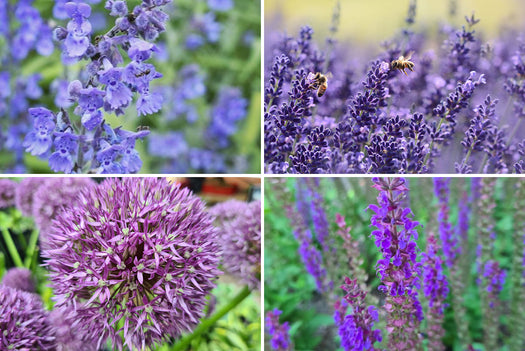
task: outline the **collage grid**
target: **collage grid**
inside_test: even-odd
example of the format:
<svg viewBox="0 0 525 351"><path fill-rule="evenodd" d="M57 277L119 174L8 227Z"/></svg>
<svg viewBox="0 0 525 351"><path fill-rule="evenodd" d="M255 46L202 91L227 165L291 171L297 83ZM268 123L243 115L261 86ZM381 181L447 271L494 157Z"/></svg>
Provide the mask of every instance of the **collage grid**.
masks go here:
<svg viewBox="0 0 525 351"><path fill-rule="evenodd" d="M525 159L525 66L524 5L516 0L506 0L497 6L489 1L450 0L441 4L410 0L395 5L386 0L366 2L343 0L0 0L0 341L0 350L303 351L357 350L456 351L525 351L525 180L522 176Z"/></svg>

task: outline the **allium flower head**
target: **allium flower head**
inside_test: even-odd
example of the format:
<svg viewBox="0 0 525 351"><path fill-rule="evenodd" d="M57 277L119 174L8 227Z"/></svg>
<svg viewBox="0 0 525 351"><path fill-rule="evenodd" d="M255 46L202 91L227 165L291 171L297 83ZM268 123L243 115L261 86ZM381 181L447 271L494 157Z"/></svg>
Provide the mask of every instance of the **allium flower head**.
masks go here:
<svg viewBox="0 0 525 351"><path fill-rule="evenodd" d="M45 179L41 178L29 177L31 178L25 178L21 180L15 191L15 203L17 208L21 211L23 215L28 216L32 216L33 206L33 201L35 193L40 186L44 183Z"/></svg>
<svg viewBox="0 0 525 351"><path fill-rule="evenodd" d="M56 340L56 351L67 351L71 350L84 351L97 351L96 343L96 339L89 336L88 328L77 318L74 308L70 304L70 306L60 308L56 308L50 312L49 317L50 323L55 332Z"/></svg>
<svg viewBox="0 0 525 351"><path fill-rule="evenodd" d="M16 267L8 270L3 277L1 283L2 285L31 293L35 293L35 282L32 276L31 271L25 268L20 268Z"/></svg>
<svg viewBox="0 0 525 351"><path fill-rule="evenodd" d="M209 212L217 217L216 222L221 231L221 239L223 254L223 265L226 270L232 274L237 276L252 288L259 288L261 268L260 266L261 252L261 202L259 201L248 203L236 200L231 200L215 205Z"/></svg>
<svg viewBox="0 0 525 351"><path fill-rule="evenodd" d="M217 230L213 227L212 218L204 209L204 203L188 190L168 183L165 179L145 178L127 178L121 181L111 177L97 187L81 191L78 201L57 216L48 234L48 246L43 252L59 307L74 304L79 322L87 326L93 336L97 337L99 347L109 337L116 349L122 350L124 344L131 349L141 349L192 329L203 315L206 297L214 286L213 282L220 272L217 268L220 258L217 241Z"/></svg>
<svg viewBox="0 0 525 351"><path fill-rule="evenodd" d="M47 312L43 308L42 302L37 295L0 285L0 350L55 350L54 342L55 338L49 324Z"/></svg>
<svg viewBox="0 0 525 351"><path fill-rule="evenodd" d="M35 222L43 235L40 240L44 239L47 231L51 225L51 221L55 218L63 206L72 204L76 199L80 190L86 187L95 187L95 182L90 178L48 178L42 180L42 184L35 193L33 199L33 208L32 212L34 217Z"/></svg>
<svg viewBox="0 0 525 351"><path fill-rule="evenodd" d="M12 180L8 179L0 179L0 208L5 208L13 206L15 203L15 191L18 184Z"/></svg>

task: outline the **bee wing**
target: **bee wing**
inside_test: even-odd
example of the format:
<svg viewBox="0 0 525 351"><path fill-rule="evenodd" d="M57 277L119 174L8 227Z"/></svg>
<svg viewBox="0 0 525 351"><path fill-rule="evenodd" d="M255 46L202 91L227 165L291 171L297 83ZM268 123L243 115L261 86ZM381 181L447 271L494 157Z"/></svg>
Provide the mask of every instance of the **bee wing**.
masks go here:
<svg viewBox="0 0 525 351"><path fill-rule="evenodd" d="M405 60L410 60L412 56L414 53L414 51L410 51L405 57Z"/></svg>
<svg viewBox="0 0 525 351"><path fill-rule="evenodd" d="M325 76L328 80L329 79L333 78L333 76L332 72L329 72L325 74Z"/></svg>

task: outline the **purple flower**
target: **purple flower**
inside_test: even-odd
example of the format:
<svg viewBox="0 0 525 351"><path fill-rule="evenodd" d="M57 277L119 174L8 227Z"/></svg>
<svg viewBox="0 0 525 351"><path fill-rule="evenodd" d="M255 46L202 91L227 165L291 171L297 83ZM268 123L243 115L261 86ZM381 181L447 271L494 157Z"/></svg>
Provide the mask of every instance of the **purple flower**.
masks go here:
<svg viewBox="0 0 525 351"><path fill-rule="evenodd" d="M15 199L16 207L21 211L24 216L32 216L34 195L37 191L43 184L45 180L44 178L28 177L30 178L23 178L20 182L15 191Z"/></svg>
<svg viewBox="0 0 525 351"><path fill-rule="evenodd" d="M420 287L421 263L417 260L419 252L416 242L418 235L415 229L420 224L411 218L412 214L411 209L403 207L402 201L408 192L404 178L373 178L374 188L379 190L378 205L371 204L368 208L375 212L370 221L377 229L372 232L371 236L375 238L375 243L382 255L376 266L377 272L383 284L378 288L388 295L384 308L388 314L387 325L390 336L388 344L389 349L396 350L406 350L414 348L419 343L418 332L419 322L423 319L422 310L417 291Z"/></svg>
<svg viewBox="0 0 525 351"><path fill-rule="evenodd" d="M79 57L85 54L90 42L89 38L92 28L91 24L87 19L91 14L91 7L87 4L81 2L77 3L73 2L69 2L64 5L64 8L67 14L71 19L67 25L67 29L68 33L66 38L64 41L64 47L69 57Z"/></svg>
<svg viewBox="0 0 525 351"><path fill-rule="evenodd" d="M81 323L73 306L69 304L69 306L60 308L56 307L49 313L49 321L55 333L56 339L56 351L67 351L71 350L86 351L98 351L96 338L92 336L87 326Z"/></svg>
<svg viewBox="0 0 525 351"><path fill-rule="evenodd" d="M270 342L273 350L278 351L286 351L291 349L292 345L290 339L289 330L290 328L288 322L284 322L283 324L280 324L279 317L283 312L275 308L273 311L268 311L266 314L265 325L271 338Z"/></svg>
<svg viewBox="0 0 525 351"><path fill-rule="evenodd" d="M73 158L76 154L78 146L78 136L69 132L61 133L56 132L55 135L56 137L54 143L56 150L49 158L49 163L50 167L53 171L58 172L71 173L74 165Z"/></svg>
<svg viewBox="0 0 525 351"><path fill-rule="evenodd" d="M64 206L72 204L76 201L80 190L87 188L92 189L96 183L90 178L41 178L42 184L36 191L33 198L33 208L32 213L36 224L40 231L40 241L46 241L47 237L47 231L51 226L52 222L60 213Z"/></svg>
<svg viewBox="0 0 525 351"><path fill-rule="evenodd" d="M15 195L18 184L14 181L10 179L4 178L0 180L0 208L6 208L11 207L15 205Z"/></svg>
<svg viewBox="0 0 525 351"><path fill-rule="evenodd" d="M215 11L220 11L225 12L223 11L228 11L233 8L234 4L233 5L233 0L209 0L207 1L209 8Z"/></svg>
<svg viewBox="0 0 525 351"><path fill-rule="evenodd" d="M35 281L33 277L31 271L25 268L20 268L16 267L8 270L2 278L1 285L30 293L36 293L35 285Z"/></svg>
<svg viewBox="0 0 525 351"><path fill-rule="evenodd" d="M78 106L76 110L75 108L75 113L82 116L82 125L89 131L100 125L103 119L102 113L100 109L103 105L103 98L105 93L97 88L89 87L90 88L80 89L79 94Z"/></svg>
<svg viewBox="0 0 525 351"><path fill-rule="evenodd" d="M218 100L211 113L211 122L208 128L207 134L216 141L220 148L227 147L230 143L229 138L237 132L239 122L243 120L246 116L247 110L247 100L243 98L240 90L236 88L226 87L220 90Z"/></svg>
<svg viewBox="0 0 525 351"><path fill-rule="evenodd" d="M130 89L121 81L122 73L122 68L114 68L112 67L107 69L101 73L99 78L101 83L106 85L105 96L105 102L107 102L112 110L118 109L123 107L127 107L132 100L132 93Z"/></svg>
<svg viewBox="0 0 525 351"><path fill-rule="evenodd" d="M207 299L218 273L219 254L216 229L212 225L212 217L205 211L203 202L187 190L168 183L166 179L144 178L109 178L97 187L80 191L79 200L69 206L56 217L48 233L48 247L43 251L59 307L75 304L76 319L90 330L90 336L96 336L99 348L108 337L119 351L125 345L130 348L142 348L192 330L202 316Z"/></svg>
<svg viewBox="0 0 525 351"><path fill-rule="evenodd" d="M453 267L457 260L457 258L461 252L458 243L458 239L453 230L449 218L449 194L450 190L449 188L450 178L434 178L434 186L435 194L439 201L439 211L438 216L440 239L442 243L442 248L446 263L449 268Z"/></svg>
<svg viewBox="0 0 525 351"><path fill-rule="evenodd" d="M52 329L49 324L48 314L44 309L41 300L37 295L20 290L0 285L0 331L0 344L4 350L55 350L55 337Z"/></svg>
<svg viewBox="0 0 525 351"><path fill-rule="evenodd" d="M27 134L23 144L27 151L34 155L43 155L52 147L52 140L51 136L55 127L55 117L52 112L45 108L29 108L29 114L34 118L33 127L33 131Z"/></svg>
<svg viewBox="0 0 525 351"><path fill-rule="evenodd" d="M220 230L220 241L222 246L223 258L223 265L226 271L238 277L253 289L259 289L260 285L261 265L260 267L261 251L261 202L259 201L248 203L236 200L229 200L216 205L210 209L210 214L217 217L216 220L217 225Z"/></svg>
<svg viewBox="0 0 525 351"><path fill-rule="evenodd" d="M352 312L344 317L344 319L339 326L339 333L341 340L341 345L345 351L356 350L354 351L375 350L374 343L383 341L380 329L373 329L374 322L378 321L378 312L374 306L365 307L365 301L366 293L362 291L356 279L352 280L345 276L345 284L340 287L346 292L345 299L352 308Z"/></svg>

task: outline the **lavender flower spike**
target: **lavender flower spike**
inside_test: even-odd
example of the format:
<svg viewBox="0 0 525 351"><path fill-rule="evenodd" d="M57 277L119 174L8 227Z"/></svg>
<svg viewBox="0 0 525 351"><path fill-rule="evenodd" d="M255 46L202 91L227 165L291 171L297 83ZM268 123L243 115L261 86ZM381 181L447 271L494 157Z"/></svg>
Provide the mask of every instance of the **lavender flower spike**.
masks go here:
<svg viewBox="0 0 525 351"><path fill-rule="evenodd" d="M378 198L378 204L369 206L375 213L372 217L371 222L377 229L372 232L375 242L381 253L383 258L378 261L376 268L383 284L378 288L388 295L384 307L388 315L387 326L389 331L388 350L414 350L419 348L421 344L418 334L419 323L423 318L421 305L418 299L417 291L420 287L421 265L417 260L419 250L415 241L419 237L415 228L420 224L412 219L412 211L408 208L403 208L402 201L408 191L403 178L373 178L373 187L380 191Z"/></svg>
<svg viewBox="0 0 525 351"><path fill-rule="evenodd" d="M217 240L217 232L212 223L212 218L205 210L203 202L188 190L169 183L166 179L144 178L126 178L121 181L110 177L96 188L81 191L78 202L68 207L58 215L48 233L48 245L43 251L50 274L51 284L55 291L58 307L74 306L79 322L86 325L89 331L88 338L96 337L99 348L109 336L115 349L122 350L124 345L128 348L141 350L191 330L199 323L209 294L218 275L219 251Z"/></svg>

